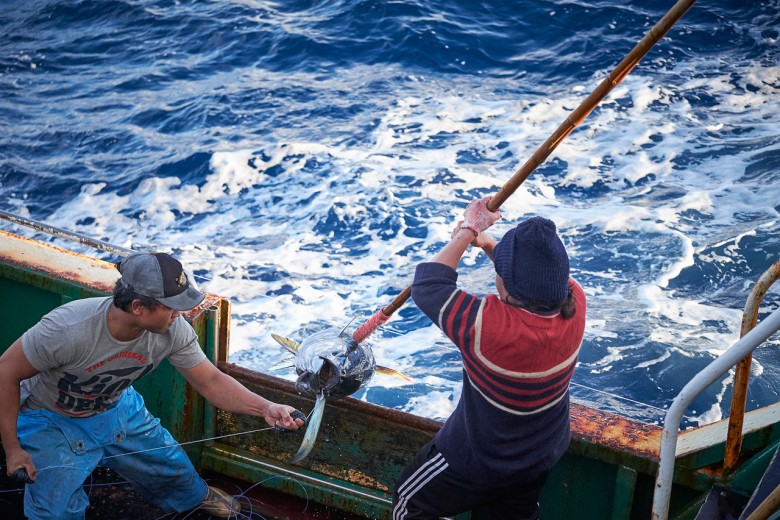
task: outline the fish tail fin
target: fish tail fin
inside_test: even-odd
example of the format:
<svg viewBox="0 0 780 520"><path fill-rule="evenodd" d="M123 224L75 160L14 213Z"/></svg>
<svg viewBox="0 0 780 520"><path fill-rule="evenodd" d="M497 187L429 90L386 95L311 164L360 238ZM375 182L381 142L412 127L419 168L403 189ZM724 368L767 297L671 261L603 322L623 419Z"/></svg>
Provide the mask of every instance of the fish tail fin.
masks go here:
<svg viewBox="0 0 780 520"><path fill-rule="evenodd" d="M413 381L409 377L402 373L394 369L378 365L376 367L376 372L386 375L397 377L401 378L408 382Z"/></svg>
<svg viewBox="0 0 780 520"><path fill-rule="evenodd" d="M271 335L273 339L277 341L283 347L294 355L297 355L300 347L296 342L291 339L272 333Z"/></svg>

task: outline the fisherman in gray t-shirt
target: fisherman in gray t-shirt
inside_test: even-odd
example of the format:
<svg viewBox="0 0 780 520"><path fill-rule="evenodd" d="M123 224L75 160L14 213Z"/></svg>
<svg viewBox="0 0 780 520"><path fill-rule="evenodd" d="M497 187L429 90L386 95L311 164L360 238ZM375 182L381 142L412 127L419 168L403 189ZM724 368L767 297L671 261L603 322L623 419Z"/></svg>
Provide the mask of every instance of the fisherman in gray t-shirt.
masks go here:
<svg viewBox="0 0 780 520"><path fill-rule="evenodd" d="M53 310L32 327L0 357L0 433L6 457L7 475L26 475L29 483L25 488L25 515L29 518L83 519L89 502L82 485L98 464L113 468L155 505L169 511L185 511L199 506L214 516L235 516L241 509L237 501L220 490L206 485L169 432L146 409L142 398L130 385L155 368L166 358L202 396L223 410L263 417L268 424L296 430L304 421L292 418L293 407L274 403L254 393L210 363L197 342L196 333L180 314L199 305L205 299L178 261L165 253L130 255L117 266L121 274L112 297L77 300Z"/></svg>

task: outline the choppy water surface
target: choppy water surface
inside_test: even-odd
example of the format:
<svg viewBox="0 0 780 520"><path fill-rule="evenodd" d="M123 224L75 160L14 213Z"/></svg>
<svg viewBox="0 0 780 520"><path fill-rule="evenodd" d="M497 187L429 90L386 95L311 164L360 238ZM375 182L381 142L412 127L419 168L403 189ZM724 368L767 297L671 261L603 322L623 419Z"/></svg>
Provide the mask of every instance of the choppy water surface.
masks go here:
<svg viewBox="0 0 780 520"><path fill-rule="evenodd" d="M299 340L324 327L361 323L410 284L415 266L441 249L457 216L470 199L495 193L672 5L671 1L439 1L233 2L27 0L4 2L0 20L0 208L126 247L172 251L197 271L202 288L233 300L232 361L266 372L285 357L270 336L273 331ZM639 65L501 208L505 219L495 226L497 236L526 216L541 214L556 221L570 253L572 271L589 296L588 327L572 389L575 400L654 423L691 376L738 339L742 307L755 280L780 256L779 1L716 1L696 4ZM429 417L446 419L457 401L461 380L459 354L410 300L372 339L378 362L405 372L414 383L379 375L356 397ZM755 353L748 409L776 401L780 378L780 340L776 337ZM700 397L688 413L688 425L717 420L729 411L731 375ZM472 252L462 261L461 287L479 294L494 291L491 263ZM764 314L780 302L777 288L767 294ZM5 223L0 228L31 236L32 231ZM272 372L292 379L290 368Z"/></svg>

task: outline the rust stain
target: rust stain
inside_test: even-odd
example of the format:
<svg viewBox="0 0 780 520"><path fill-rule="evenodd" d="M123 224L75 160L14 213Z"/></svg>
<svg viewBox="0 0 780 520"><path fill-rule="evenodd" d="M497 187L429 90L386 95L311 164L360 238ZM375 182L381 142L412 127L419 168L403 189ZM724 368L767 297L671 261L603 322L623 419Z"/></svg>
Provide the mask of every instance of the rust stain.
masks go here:
<svg viewBox="0 0 780 520"><path fill-rule="evenodd" d="M196 416L194 409L194 407L197 402L197 393L191 385L184 383L184 392L185 394L183 406L180 410L181 425L186 430L192 430L195 422L194 419Z"/></svg>
<svg viewBox="0 0 780 520"><path fill-rule="evenodd" d="M0 241L3 247L0 259L4 262L30 271L68 280L104 292L111 292L118 273L113 263L87 257L83 255L31 239L0 231Z"/></svg>
<svg viewBox="0 0 780 520"><path fill-rule="evenodd" d="M208 311L209 307L213 305L219 305L219 302L224 298L210 293L206 293L201 291L205 297L204 301L198 306L193 309L180 313L186 318L192 319Z"/></svg>
<svg viewBox="0 0 780 520"><path fill-rule="evenodd" d="M114 267L110 263L88 258L66 250L30 239L13 235L5 232L0 232L0 237L4 246L0 255L0 261L34 272L65 279L109 293L113 287L113 283L109 283L105 274L109 266ZM103 276L93 277L95 268Z"/></svg>
<svg viewBox="0 0 780 520"><path fill-rule="evenodd" d="M342 480L348 482L367 488L388 492L389 488L370 476L357 470L348 468L340 468L332 465L322 464L311 464L310 469L318 473Z"/></svg>
<svg viewBox="0 0 780 520"><path fill-rule="evenodd" d="M612 448L624 452L628 452L640 456L658 459L660 453L661 427L628 419L611 413L590 408L572 402L570 409L572 434L573 438Z"/></svg>
<svg viewBox="0 0 780 520"><path fill-rule="evenodd" d="M346 471L347 479L349 481L360 485L364 487L369 487L383 491L388 491L389 489L385 486L379 483L377 480L362 472L356 470L350 469Z"/></svg>
<svg viewBox="0 0 780 520"><path fill-rule="evenodd" d="M0 262L15 266L30 272L38 273L50 278L62 279L109 294L113 292L114 286L120 275L113 263L104 261L0 230ZM209 307L218 303L222 298L216 295L205 293L206 298L201 305L182 314L188 318L193 318L207 311Z"/></svg>

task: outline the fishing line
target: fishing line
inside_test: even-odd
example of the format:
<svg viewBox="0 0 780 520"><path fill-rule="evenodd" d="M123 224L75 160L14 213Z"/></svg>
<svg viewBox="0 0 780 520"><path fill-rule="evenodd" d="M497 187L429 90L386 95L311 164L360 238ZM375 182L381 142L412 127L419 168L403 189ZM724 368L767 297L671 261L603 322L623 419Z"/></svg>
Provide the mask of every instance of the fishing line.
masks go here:
<svg viewBox="0 0 780 520"><path fill-rule="evenodd" d="M187 441L180 443L151 448L125 453L102 457L101 460L105 460L125 456L171 448L215 440L225 438L242 435L261 432L275 429L275 426L269 426L269 427L228 434L202 439L191 441ZM78 467L71 465L59 465L57 466L50 466L39 469L38 472L48 469L52 469L60 467ZM306 416L307 420L310 418L312 411Z"/></svg>
<svg viewBox="0 0 780 520"><path fill-rule="evenodd" d="M290 477L276 476L271 476L267 478L254 484L245 490L242 490L242 493L233 497L238 497L243 498L250 502L251 506L251 498L244 496L254 488L254 487L259 486L268 482L275 479L280 479L289 480L296 484L300 487L303 492L306 503L306 505L301 512L305 512L308 508L309 502L308 492L305 486L298 480Z"/></svg>
<svg viewBox="0 0 780 520"><path fill-rule="evenodd" d="M265 520L265 517L252 511L252 499L246 496L253 488L274 479L288 479L301 487L306 503L302 512L304 512L308 509L309 501L308 492L305 487L297 480L289 477L273 476L255 483L245 490L238 488L242 492L237 495L232 495L236 498L244 498L249 504L249 514L239 513L235 518L245 518L249 519L256 518L256 515ZM109 456L101 458L101 461L113 458L147 452L204 442L246 434L257 433L274 429L275 427L262 428L201 439L141 450ZM126 485L131 484L127 481L122 482L114 482L98 484L91 483L87 485L91 490L94 487L103 487L115 485ZM78 466L72 465L59 465L45 467L38 470L40 472L50 469L61 468L78 468ZM1 490L0 494L7 493L16 493L23 491L24 487L11 490ZM306 417L309 419L313 410ZM170 516L169 514L159 518L164 518ZM193 509L193 512L200 508L200 507Z"/></svg>
<svg viewBox="0 0 780 520"><path fill-rule="evenodd" d="M173 448L179 446L189 445L201 442L206 442L219 439L271 430L275 427L267 427L264 428L229 434L202 439L157 447L141 450L102 457L100 461L114 458L165 449ZM58 465L54 466L50 466L38 469L37 472L41 472L49 469L62 468L70 468L68 467L78 468L78 466L72 465Z"/></svg>
<svg viewBox="0 0 780 520"><path fill-rule="evenodd" d="M666 414L668 410L660 407L634 400L630 398L583 385L572 381L570 384L574 386L578 386L588 390L610 396L611 397L634 403L643 407L650 408ZM388 327L381 330L382 335L394 337L399 337L407 334ZM456 352L460 352L458 348L450 344L440 345L439 348ZM698 422L699 419L685 415L683 417L693 422Z"/></svg>
<svg viewBox="0 0 780 520"><path fill-rule="evenodd" d="M142 450L120 454L104 457L100 460L105 460L122 456L130 455L154 451L178 446L182 446L202 442L206 442L218 439L241 435L265 431L273 429L274 427L265 428L217 436L198 440L190 441L169 445Z"/></svg>
<svg viewBox="0 0 780 520"><path fill-rule="evenodd" d="M622 396L608 392L583 385L572 381L569 385L578 386L590 390L594 392L601 393L609 396L615 398L620 399L634 403L640 405L644 407L651 408L657 410L666 414L668 410L645 403L631 399L627 397ZM697 422L699 419L684 415L682 416L692 421Z"/></svg>
<svg viewBox="0 0 780 520"><path fill-rule="evenodd" d="M571 381L571 385L580 387L591 391L636 404L646 408L650 408L661 412L665 415L668 411L666 409L642 402L623 396L604 391ZM389 328L382 329L382 335L397 337L406 335L404 332L396 331L388 327ZM440 345L438 348L455 352L459 352L458 348L451 344L446 344L444 345ZM698 422L699 419L685 415L683 417L693 422Z"/></svg>

